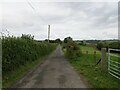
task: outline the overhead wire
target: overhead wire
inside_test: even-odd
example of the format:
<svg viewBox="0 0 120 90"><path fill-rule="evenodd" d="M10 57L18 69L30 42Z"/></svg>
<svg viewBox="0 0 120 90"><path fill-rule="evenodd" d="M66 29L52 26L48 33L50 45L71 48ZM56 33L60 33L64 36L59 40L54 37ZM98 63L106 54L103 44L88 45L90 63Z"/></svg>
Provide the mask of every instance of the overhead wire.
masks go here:
<svg viewBox="0 0 120 90"><path fill-rule="evenodd" d="M28 5L29 5L34 12L39 16L39 18L43 20L44 21L43 17L39 15L39 14L36 9L34 5L30 0L26 0ZM42 37L43 37L47 36L45 35L41 33ZM40 18L40 17L41 17L42 18Z"/></svg>
<svg viewBox="0 0 120 90"><path fill-rule="evenodd" d="M39 17L41 19L44 21L43 17L41 16L40 15L38 11L36 9L33 3L31 2L33 1L27 0L26 0L28 5L31 7L31 8Z"/></svg>
<svg viewBox="0 0 120 90"><path fill-rule="evenodd" d="M26 0L29 6L35 11L36 11L36 10L31 3L27 0Z"/></svg>

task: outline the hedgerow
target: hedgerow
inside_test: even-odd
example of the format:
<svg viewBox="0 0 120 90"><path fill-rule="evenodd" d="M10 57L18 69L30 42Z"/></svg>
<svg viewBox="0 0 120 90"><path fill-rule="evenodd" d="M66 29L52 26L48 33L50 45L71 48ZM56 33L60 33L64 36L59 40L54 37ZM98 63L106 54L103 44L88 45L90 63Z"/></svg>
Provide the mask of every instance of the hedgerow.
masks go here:
<svg viewBox="0 0 120 90"><path fill-rule="evenodd" d="M64 39L64 44L63 48L66 48L66 53L65 53L67 57L71 59L74 58L79 57L81 55L81 51L79 45L73 41L71 37L68 37Z"/></svg>
<svg viewBox="0 0 120 90"><path fill-rule="evenodd" d="M96 48L99 50L101 50L101 48L107 48L108 51L108 48L116 49L120 49L120 41L116 41L114 42L108 42L110 43L106 42L101 42L97 43Z"/></svg>
<svg viewBox="0 0 120 90"><path fill-rule="evenodd" d="M2 69L3 79L5 79L6 75L12 72L13 72L20 67L23 66L29 62L32 62L38 59L39 58L44 56L48 54L55 49L55 44L51 44L46 42L39 42L34 40L34 39L35 38L30 35L22 35L22 37L3 37L2 40Z"/></svg>

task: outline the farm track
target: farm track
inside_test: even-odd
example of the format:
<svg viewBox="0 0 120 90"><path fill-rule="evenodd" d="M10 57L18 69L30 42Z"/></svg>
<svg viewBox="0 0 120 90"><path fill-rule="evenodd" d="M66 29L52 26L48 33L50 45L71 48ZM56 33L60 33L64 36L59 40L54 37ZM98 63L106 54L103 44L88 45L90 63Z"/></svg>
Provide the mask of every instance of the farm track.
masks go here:
<svg viewBox="0 0 120 90"><path fill-rule="evenodd" d="M65 58L60 45L59 45L55 51L46 59L44 63L40 65L34 70L30 72L15 84L12 88L87 88L87 85L83 82L81 77L77 74L73 68L69 63L66 58Z"/></svg>

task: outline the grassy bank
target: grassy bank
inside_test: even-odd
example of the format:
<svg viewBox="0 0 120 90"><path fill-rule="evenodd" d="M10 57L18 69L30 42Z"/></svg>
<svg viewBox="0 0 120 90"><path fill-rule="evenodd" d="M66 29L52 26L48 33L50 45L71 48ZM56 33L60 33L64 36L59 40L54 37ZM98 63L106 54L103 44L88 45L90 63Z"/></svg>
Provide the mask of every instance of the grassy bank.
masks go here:
<svg viewBox="0 0 120 90"><path fill-rule="evenodd" d="M44 62L44 58L48 56L43 56L45 57L42 57L37 60L33 62L30 62L23 66L17 69L13 72L7 75L6 74L7 79L3 79L2 84L3 82L3 88L5 88L12 87L16 82L30 71L36 68L36 67Z"/></svg>
<svg viewBox="0 0 120 90"><path fill-rule="evenodd" d="M39 63L39 64L42 63L43 59L44 58L48 55L56 48L56 44L54 43L41 42L34 40L32 36L30 35L23 35L20 37L3 37L2 40L2 77L3 75L2 79L3 87L8 87L10 86L17 80L29 71L35 66Z"/></svg>
<svg viewBox="0 0 120 90"><path fill-rule="evenodd" d="M48 56L49 55L44 55L46 56L43 56L36 60L32 62L29 62L23 66L22 65L19 69L18 67L14 72L10 72L12 73L6 75L5 77L7 77L7 79L3 79L2 82L3 86L1 87L6 88L11 87L20 79L25 75L32 70L35 70L33 69L37 68L37 66L43 63ZM54 47L54 49L55 49L55 48Z"/></svg>
<svg viewBox="0 0 120 90"><path fill-rule="evenodd" d="M95 64L99 61L100 57L100 51L97 50L93 47L87 46L80 46L82 53L83 54L79 57L74 58L69 60L70 62L79 74L80 74L84 76L86 81L95 88L120 88L119 84L120 82L120 81L112 76L107 72L102 71L100 67L100 65L99 63L96 67ZM96 50L96 60L94 58L94 50ZM88 51L88 54L86 54L86 51Z"/></svg>

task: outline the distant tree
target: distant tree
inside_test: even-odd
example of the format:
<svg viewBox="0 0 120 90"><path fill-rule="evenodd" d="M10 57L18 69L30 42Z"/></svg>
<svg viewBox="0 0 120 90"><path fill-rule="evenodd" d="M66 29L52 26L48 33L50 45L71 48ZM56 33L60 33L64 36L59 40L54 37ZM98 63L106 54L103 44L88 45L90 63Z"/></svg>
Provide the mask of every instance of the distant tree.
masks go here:
<svg viewBox="0 0 120 90"><path fill-rule="evenodd" d="M67 37L64 39L64 43L68 43L69 42L74 40L70 37Z"/></svg>
<svg viewBox="0 0 120 90"><path fill-rule="evenodd" d="M33 38L35 37L29 34L25 35L27 34L22 34L21 38L24 39L31 40L35 39Z"/></svg>
<svg viewBox="0 0 120 90"><path fill-rule="evenodd" d="M48 39L43 40L47 42L48 42Z"/></svg>
<svg viewBox="0 0 120 90"><path fill-rule="evenodd" d="M106 48L108 51L109 44L106 42L99 42L98 44L97 42L97 47L100 51L101 49L102 48Z"/></svg>
<svg viewBox="0 0 120 90"><path fill-rule="evenodd" d="M67 43L67 38L65 38L64 41L64 43Z"/></svg>
<svg viewBox="0 0 120 90"><path fill-rule="evenodd" d="M62 42L59 38L55 40L55 43L61 43Z"/></svg>
<svg viewBox="0 0 120 90"><path fill-rule="evenodd" d="M55 40L49 40L50 43L55 43ZM43 40L46 42L48 42L48 39Z"/></svg>
<svg viewBox="0 0 120 90"><path fill-rule="evenodd" d="M97 47L100 51L101 49L101 48L105 47L104 46L103 42L99 42L98 44L97 42Z"/></svg>
<svg viewBox="0 0 120 90"><path fill-rule="evenodd" d="M49 40L50 43L55 43L55 40Z"/></svg>
<svg viewBox="0 0 120 90"><path fill-rule="evenodd" d="M84 46L86 45L86 41L82 41L77 44Z"/></svg>
<svg viewBox="0 0 120 90"><path fill-rule="evenodd" d="M120 41L116 42L112 42L109 44L109 48L118 49L120 49Z"/></svg>

